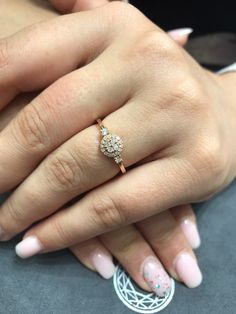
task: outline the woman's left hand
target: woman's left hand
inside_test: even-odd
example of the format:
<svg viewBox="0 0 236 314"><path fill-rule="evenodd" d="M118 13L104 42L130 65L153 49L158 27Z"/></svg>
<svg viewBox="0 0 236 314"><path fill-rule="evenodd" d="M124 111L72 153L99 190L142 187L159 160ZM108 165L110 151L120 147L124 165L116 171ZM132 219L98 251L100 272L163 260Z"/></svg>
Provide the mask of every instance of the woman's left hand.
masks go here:
<svg viewBox="0 0 236 314"><path fill-rule="evenodd" d="M235 123L236 109L231 99L235 96L227 77L219 78L203 69L167 35L129 4L111 3L99 9L60 17L52 21L36 25L0 42L0 79L1 106L3 107L19 92L43 88L58 79L18 115L0 134L0 159L1 171L0 188L2 192L11 189L24 180L3 205L0 213L1 239L6 240L45 217L51 216L32 228L27 234L36 237L39 245L34 253L50 251L66 247L127 224L138 221L177 205L203 200L223 188L234 179L236 171L235 149L232 138L236 131ZM104 122L108 129L120 135L124 142L123 160L129 172L123 176L116 176L119 170L114 161L103 156L99 150L99 131L97 125L91 125L100 117L105 117ZM80 201L52 215L57 210L67 202L85 192L89 192ZM80 65L80 69L65 75ZM20 246L27 245L27 239Z"/></svg>
<svg viewBox="0 0 236 314"><path fill-rule="evenodd" d="M72 246L70 249L77 258L85 265L92 270L96 271L105 278L109 278L113 275L115 268L112 259L113 254L140 287L144 289L153 290L157 295L162 296L170 290L170 279L165 269L175 278L182 281L189 287L195 287L200 284L202 277L194 254L191 248L197 248L200 244L200 240L197 229L195 216L190 206L181 206L164 212L142 222L136 226L132 225L120 229ZM10 21L11 9L15 6L12 1L10 5L7 1L1 8L1 14L3 14L5 19L0 30L0 37L20 30L18 29L32 23L36 22L38 18L50 18L51 13L47 10L41 12L37 6L32 6L26 1L17 6L17 13L14 26ZM37 94L19 95L0 115L0 131L2 131L6 126ZM178 37L174 36L177 41L181 44L185 43L187 39L186 29L177 33ZM25 19L25 9L28 13ZM86 5L91 4L89 0ZM60 1L60 5L64 1Z"/></svg>
<svg viewBox="0 0 236 314"><path fill-rule="evenodd" d="M200 243L200 239L197 228L196 217L190 205L184 205L167 210L143 221L137 224L130 225L114 231L109 232L95 238L74 245L70 247L71 252L87 267L91 270L96 271L105 279L109 279L115 273L115 268L112 257L114 256L139 286L148 291L152 290L160 297L169 292L171 285L169 274L176 279L185 283L188 287L193 288L197 287L202 281L202 275L198 265L196 257L193 250L199 247ZM0 131L4 129L9 122L33 99L34 94L19 95L0 115ZM32 248L34 251L35 239L28 236L28 244L26 250L21 248L21 244L16 247L16 252L22 257L26 257L32 254Z"/></svg>

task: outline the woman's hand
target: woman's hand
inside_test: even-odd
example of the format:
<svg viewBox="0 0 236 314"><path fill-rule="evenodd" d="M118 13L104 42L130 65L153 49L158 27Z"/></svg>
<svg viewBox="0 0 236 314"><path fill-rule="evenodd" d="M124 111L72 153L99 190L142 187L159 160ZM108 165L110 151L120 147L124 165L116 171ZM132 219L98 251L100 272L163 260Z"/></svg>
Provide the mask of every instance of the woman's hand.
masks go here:
<svg viewBox="0 0 236 314"><path fill-rule="evenodd" d="M85 265L90 269L96 271L103 277L107 279L111 277L115 271L115 267L112 260L112 256L115 256L136 282L145 290L153 290L157 295L162 296L169 291L170 285L170 279L163 267L176 279L184 282L187 286L192 288L198 286L201 282L202 276L197 264L195 256L192 250L198 248L200 244L200 239L197 229L195 216L190 206L179 206L147 219L137 225L129 226L105 234L101 236L72 246L70 249L75 256ZM17 114L21 110L33 99L33 94L26 94L17 97L0 115L0 131L4 129ZM29 250L33 245L28 245L28 252L23 250L19 250L20 245L16 249L24 257L31 252ZM31 244L35 242L34 238L28 238Z"/></svg>
<svg viewBox="0 0 236 314"><path fill-rule="evenodd" d="M49 215L75 196L93 189L82 200L50 217L26 234L37 236L37 249L44 251L65 247L130 222L136 221L173 206L203 199L227 185L235 176L235 152L232 148L230 135L235 133L235 108L225 90L224 78L219 78L203 70L181 49L176 46L171 39L131 6L115 3L97 10L63 17L32 28L2 42L2 86L8 87L3 90L2 107L19 91L41 88L80 65L88 65L60 79L38 97L11 122L0 135L2 175L1 190L6 190L21 182L36 166L48 154L38 167L16 190L1 208L0 223L2 227L2 238L7 239L36 221ZM126 166L134 166L125 176L114 178L118 170L111 160L106 159L98 150L98 141L91 140L98 137L98 126L89 126L99 116L107 116L104 122L111 129L122 135L125 144L124 161ZM43 66L51 65L51 73L38 71ZM25 240L21 245L21 249L25 248L29 241ZM226 104L223 117L221 106ZM99 27L99 41L95 34ZM66 51L63 44L68 44Z"/></svg>
<svg viewBox="0 0 236 314"><path fill-rule="evenodd" d="M126 269L137 283L145 289L152 290L160 296L168 292L170 285L170 281L169 277L155 255L159 255L162 262L170 273L177 279L182 280L190 287L195 287L201 282L201 276L189 242L193 248L199 247L200 241L199 236L197 231L195 217L190 206L182 206L163 213L158 217L153 217L149 224L148 220L140 224L140 228L132 226L126 227L118 231L107 233L102 236L71 247L71 251L88 267L93 270L97 270L104 278L108 278L113 275L114 269L114 265L112 261L112 255L116 256L119 261ZM17 29L28 25L29 21L34 22L39 16L44 19L49 17L51 13L46 10L43 15L37 6L27 7L31 4L26 1L17 6L18 13L14 20L15 24L10 23L8 19L12 14L12 6L7 3L2 7L2 12L4 13L5 21L0 31L0 36L7 34L14 33ZM36 95L32 94L26 95L26 94L18 97L0 114L0 130L3 130L6 126ZM185 32L181 32L182 36L178 36L181 42L185 42L187 37ZM186 261L193 263L186 269ZM25 11L29 12L24 20ZM165 223L164 227L162 224L163 220ZM182 232L184 232L186 238L184 237ZM185 270L190 268L190 272ZM149 243L146 238L150 239Z"/></svg>

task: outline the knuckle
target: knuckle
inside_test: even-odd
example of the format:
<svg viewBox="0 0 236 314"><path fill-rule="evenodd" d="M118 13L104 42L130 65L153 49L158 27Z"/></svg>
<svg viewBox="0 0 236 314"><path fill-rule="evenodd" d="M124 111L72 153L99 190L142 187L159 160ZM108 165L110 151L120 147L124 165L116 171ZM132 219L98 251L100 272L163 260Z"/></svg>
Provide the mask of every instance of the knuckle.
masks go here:
<svg viewBox="0 0 236 314"><path fill-rule="evenodd" d="M199 156L198 161L201 165L201 169L204 174L208 169L208 176L212 179L221 179L223 174L226 167L226 160L225 156L222 151L222 147L221 143L219 139L215 137L206 138L208 137L206 137L203 144L198 148Z"/></svg>
<svg viewBox="0 0 236 314"><path fill-rule="evenodd" d="M141 247L142 243L142 240L138 232L132 228L126 228L124 231L124 232L123 236L120 237L116 244L116 248L120 255L125 255L131 252L134 252Z"/></svg>
<svg viewBox="0 0 236 314"><path fill-rule="evenodd" d="M189 75L185 75L186 71L182 71L181 75L178 75L178 69L176 69L176 78L171 84L175 87L172 88L170 93L166 100L159 106L162 109L171 109L176 108L181 115L185 115L186 117L190 117L190 119L194 119L199 117L199 114L201 114L206 110L206 106L207 98L203 90L198 82ZM188 77L188 79L185 78Z"/></svg>
<svg viewBox="0 0 236 314"><path fill-rule="evenodd" d="M185 76L189 79L179 80L181 82L178 86L177 92L177 98L178 98L185 101L185 103L189 105L188 107L192 106L194 108L197 110L202 109L203 105L205 106L206 99L202 88L199 83L195 79L188 75Z"/></svg>
<svg viewBox="0 0 236 314"><path fill-rule="evenodd" d="M95 219L107 230L110 230L117 226L120 226L124 224L126 220L125 213L124 209L120 207L119 202L120 201L114 201L109 195L100 192L99 196L97 193L93 195L93 199L92 208L94 215Z"/></svg>
<svg viewBox="0 0 236 314"><path fill-rule="evenodd" d="M24 214L24 213L20 207L16 206L13 205L12 202L9 201L4 204L5 219L4 224L4 230L8 233L14 233L20 230L26 226L28 222Z"/></svg>
<svg viewBox="0 0 236 314"><path fill-rule="evenodd" d="M48 135L47 128L39 110L38 110L36 105L30 104L24 108L14 121L14 125L15 137L18 139L20 136L20 139L25 148L31 151L44 151L46 147L48 147L50 143L50 138Z"/></svg>
<svg viewBox="0 0 236 314"><path fill-rule="evenodd" d="M109 22L110 24L119 30L123 31L124 33L124 27L125 29L127 28L123 25L127 26L132 24L139 25L140 19L148 21L146 17L136 8L131 4L121 1L111 1L103 8L102 9L101 13L104 20L104 9L105 7L107 18L108 16Z"/></svg>
<svg viewBox="0 0 236 314"><path fill-rule="evenodd" d="M3 68L4 68L9 65L10 59L8 47L8 40L6 39L1 39L0 42L0 69Z"/></svg>
<svg viewBox="0 0 236 314"><path fill-rule="evenodd" d="M44 24L43 22L37 22L33 24L32 24L27 27L26 40L27 40L33 37L38 38L42 35L42 32Z"/></svg>
<svg viewBox="0 0 236 314"><path fill-rule="evenodd" d="M59 109L63 109L65 108L65 104L68 103L68 99L70 99L71 92L70 87L71 83L69 79L66 77L64 77L59 79L51 85L49 89L46 90L40 94L36 101L38 105L39 106L43 108L52 114L57 115L55 114L61 111ZM64 88L66 84L67 88Z"/></svg>
<svg viewBox="0 0 236 314"><path fill-rule="evenodd" d="M167 56L172 56L175 51L176 51L176 47L174 43L169 39L167 35L160 31L156 29L157 30L150 30L142 35L138 42L136 46L136 54L144 59L153 60L155 61L159 59L159 57L164 57L163 61L164 60L165 60L169 57Z"/></svg>
<svg viewBox="0 0 236 314"><path fill-rule="evenodd" d="M152 241L152 245L154 249L161 250L169 249L172 244L176 243L176 239L178 239L179 232L179 228L177 226L169 225L169 227L167 223L167 225L162 227L162 230L159 230L158 237L155 237Z"/></svg>
<svg viewBox="0 0 236 314"><path fill-rule="evenodd" d="M229 173L228 168L227 158L222 150L222 146L220 140L214 136L209 136L204 136L202 141L196 145L191 158L191 163L195 173L194 177L199 179L195 183L195 188L200 191L200 196L202 200L205 200L212 196L217 191L224 186L229 181L228 174ZM203 190L202 187L206 187Z"/></svg>
<svg viewBox="0 0 236 314"><path fill-rule="evenodd" d="M127 52L125 56L125 60L130 64L136 67L138 64L138 69L143 69L144 65L147 70L146 72L150 80L150 74L152 74L153 78L157 78L157 73L161 74L160 73L160 68L168 70L170 67L174 69L176 66L176 62L179 49L176 48L176 44L163 32L158 29L152 25L145 26L146 30L142 31L137 40L134 41L134 44L130 45Z"/></svg>
<svg viewBox="0 0 236 314"><path fill-rule="evenodd" d="M78 159L72 152L68 151L64 151L62 152L57 152L54 154L52 156L46 164L46 169L45 173L47 174L47 178L51 187L52 188L57 191L72 191L79 188L79 184L82 180L84 171L80 161Z"/></svg>
<svg viewBox="0 0 236 314"><path fill-rule="evenodd" d="M67 232L68 231L62 223L59 214L58 216L54 215L53 219L51 219L49 228L55 236L54 237L54 241L55 241L57 245L65 246L65 248L69 244L73 242L73 238L71 233Z"/></svg>

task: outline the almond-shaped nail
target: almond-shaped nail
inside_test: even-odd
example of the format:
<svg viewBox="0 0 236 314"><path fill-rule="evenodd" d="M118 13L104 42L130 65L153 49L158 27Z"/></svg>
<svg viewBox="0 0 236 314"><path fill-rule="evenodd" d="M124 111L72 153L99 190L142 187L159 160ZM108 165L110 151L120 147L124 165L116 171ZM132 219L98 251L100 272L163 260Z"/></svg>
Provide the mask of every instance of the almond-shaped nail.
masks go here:
<svg viewBox="0 0 236 314"><path fill-rule="evenodd" d="M36 236L29 236L16 245L15 250L17 255L22 258L27 258L33 256L37 254L43 250L43 246L42 244Z"/></svg>
<svg viewBox="0 0 236 314"><path fill-rule="evenodd" d="M202 274L195 258L190 254L186 252L183 252L178 255L175 260L174 265L177 274L180 280L184 283L190 288L195 288L199 286L201 284L202 280Z"/></svg>
<svg viewBox="0 0 236 314"><path fill-rule="evenodd" d="M193 31L193 29L191 28L178 28L180 29L175 29L168 32L171 37L175 39L180 39L178 38L189 36Z"/></svg>
<svg viewBox="0 0 236 314"><path fill-rule="evenodd" d="M184 234L192 248L195 249L199 248L201 243L200 237L196 223L191 220L192 219L184 219L181 223L181 227Z"/></svg>
<svg viewBox="0 0 236 314"><path fill-rule="evenodd" d="M143 276L146 282L153 292L160 297L162 297L166 295L170 291L171 287L171 282L170 278L163 267L161 263L154 257L148 257L144 262L142 268L143 266Z"/></svg>
<svg viewBox="0 0 236 314"><path fill-rule="evenodd" d="M111 279L109 278L113 277L115 270L115 266L112 260L112 257L108 255L104 252L97 251L92 254L91 259L93 265L96 270L102 277L106 279Z"/></svg>

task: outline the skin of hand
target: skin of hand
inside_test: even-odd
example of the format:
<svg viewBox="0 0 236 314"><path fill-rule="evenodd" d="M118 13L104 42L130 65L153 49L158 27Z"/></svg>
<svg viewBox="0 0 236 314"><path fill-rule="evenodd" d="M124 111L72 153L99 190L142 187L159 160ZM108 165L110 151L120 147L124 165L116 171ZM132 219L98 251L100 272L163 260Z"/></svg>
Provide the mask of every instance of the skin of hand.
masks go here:
<svg viewBox="0 0 236 314"><path fill-rule="evenodd" d="M2 239L7 239L37 221L55 212L58 208L77 195L89 191L80 201L58 212L31 229L27 234L37 238L39 251L44 252L69 246L129 223L137 221L174 206L206 199L229 184L235 177L235 149L232 138L235 131L235 91L228 77L219 77L202 69L184 50L180 48L164 33L130 5L115 2L98 9L57 18L52 21L39 24L1 41L1 86L6 87L0 91L2 108L19 92L36 90L54 83L37 97L1 132L0 141L3 146L0 157L2 170L1 191L7 190L20 183L28 174L33 172L14 192L1 209ZM123 138L126 149L123 155L126 167L133 166L125 176L116 176L118 170L113 161L102 156L98 149L99 137L97 125L92 125L96 118L105 117L104 124ZM97 29L101 30L98 41ZM49 65L51 72L44 71ZM86 30L80 26L87 24ZM79 70L69 73L79 66Z"/></svg>
<svg viewBox="0 0 236 314"><path fill-rule="evenodd" d="M221 79L216 79L215 76L213 80L213 75L208 74L210 78L211 76L212 82L217 81L217 85L219 85L219 91L221 86L222 90L222 94L226 94L222 98L222 99L226 99L230 97L226 95L228 95L233 94L233 93L230 88L231 86L232 88L232 83L230 84L226 83L226 81L230 83L229 76L228 76ZM225 180L221 180L224 181L224 185L222 182L220 183L216 190L222 186L222 187L231 181L229 180L228 175L226 177L225 173L225 169L226 167L223 167L222 164L220 168L217 167L211 167L215 170L215 168L217 168L217 171L215 173L213 170L213 174L221 174L221 172L225 174L224 175ZM226 119L226 121L228 120L229 124L229 125L233 126L234 123L233 123L235 115L235 110L233 105L230 100L229 102L226 101L225 103L229 104L229 107L231 107L230 104L232 104L232 108L229 111L232 115L232 117L229 115L232 119L232 120L230 119ZM212 157L216 155L215 154L211 154L212 158L209 158L208 154L207 153L208 159L207 160L212 162L212 159L215 163L216 159ZM230 166L228 170L230 170L229 172L231 172L231 169L233 170L235 168L231 165L233 164L230 161ZM222 129L225 131L227 131L227 128L223 127L224 123L221 122ZM215 165L217 165L220 163L216 162ZM232 80L234 76L231 75ZM229 135L225 138L231 137ZM232 179L235 175L233 172L233 176ZM228 107L227 109L226 107L226 111L228 111ZM207 161L206 160L205 157L203 160ZM231 133L226 132L227 135L227 133L229 134ZM199 151L202 153L202 150ZM229 160L232 158L226 159ZM210 162L209 165L212 165ZM193 109L192 107L189 109ZM233 127L231 130L233 131ZM221 94L221 92L218 93ZM228 92L230 93L228 94L227 92ZM220 132L219 132L220 134L222 133ZM212 142L210 141L209 141L210 143ZM228 154L229 153L225 154L228 155ZM221 169L221 171L218 170ZM211 182L211 180L208 181ZM218 155L217 158L219 157ZM172 187L173 189L173 184ZM213 83L212 85L214 85ZM178 97L177 99L179 99ZM218 116L217 114L216 116ZM199 148L201 148L200 146ZM214 166L214 162L213 164ZM216 189L212 189L214 190ZM212 191L214 192L216 191ZM59 228L58 230L60 230ZM228 88L228 91L227 90ZM224 93L223 92L224 90ZM231 110L232 109L232 112ZM215 153L215 150L214 151ZM233 161L233 158L232 159ZM227 163L228 165L228 162ZM221 168L222 167L222 170ZM223 169L224 168L224 171ZM218 179L218 176L217 177Z"/></svg>
<svg viewBox="0 0 236 314"><path fill-rule="evenodd" d="M171 274L176 278L185 282L188 286L193 287L199 284L201 279L201 274L195 261L190 245L194 248L200 246L200 240L196 226L195 217L193 212L190 206L182 206L165 212L152 218L149 223L148 219L136 226L130 226L104 235L73 246L71 250L80 261L81 261L89 268L100 273L105 278L109 278L114 274L115 267L112 261L112 254L116 257L140 286L147 290L153 290L157 295L162 296L170 290L170 279L156 255L159 254L161 260ZM46 8L45 15L43 15L40 7L32 6L28 1L24 1L21 6L17 5L18 13L14 18L15 24L11 23L12 8L12 3L7 3L1 8L5 18L3 27L0 30L0 37L4 37L4 34L12 34L27 25L29 21L37 20L39 11L42 19L50 17ZM3 130L12 119L28 104L32 101L36 94L23 94L19 96L3 110L0 116L0 130ZM187 276L185 271L181 272L181 268L176 266L182 263L182 271L186 266L186 254L190 254L190 262L193 261L192 273ZM179 43L187 41L187 35L178 36ZM199 278L193 280L193 271L195 267ZM28 18L24 20L26 10ZM161 225L164 220L165 228Z"/></svg>

